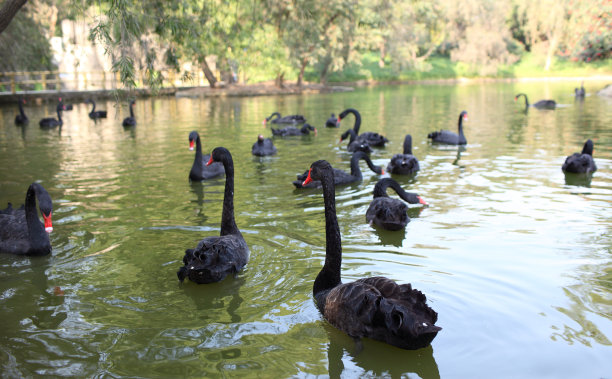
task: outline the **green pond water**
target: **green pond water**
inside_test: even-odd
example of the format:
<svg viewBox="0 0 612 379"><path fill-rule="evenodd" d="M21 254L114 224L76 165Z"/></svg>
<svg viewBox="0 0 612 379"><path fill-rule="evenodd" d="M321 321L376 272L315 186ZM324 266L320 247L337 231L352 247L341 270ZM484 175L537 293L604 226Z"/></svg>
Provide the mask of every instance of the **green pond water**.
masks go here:
<svg viewBox="0 0 612 379"><path fill-rule="evenodd" d="M0 371L3 377L69 376L86 377L413 377L545 377L600 378L612 374L612 102L595 94L606 83L589 81L584 102L573 98L574 81L372 87L346 93L226 99L159 98L139 99L134 108L139 125L126 131L120 121L128 114L127 105L99 101L97 109L107 109L110 117L96 123L88 118L89 105L76 103L73 111L65 112L62 130L40 130L37 120L54 114L55 104L26 104L30 125L15 127L16 104L0 106L0 207L23 204L28 184L38 180L53 198L52 255L34 258L0 255ZM422 290L439 316L437 324L443 328L429 347L411 352L366 339L359 353L353 340L324 321L312 300L312 284L323 263L325 252L323 200L320 190L296 191L291 182L315 160L326 159L336 168L349 170L350 153L338 141L341 132L354 124L350 115L339 129L324 127L325 119L349 107L360 110L363 121L361 131L377 131L391 140L386 148L373 151L373 163L386 166L393 154L401 152L404 135L410 132L421 169L416 178L395 177L406 190L420 193L430 207L411 207L406 231L387 232L370 227L364 218L379 176L362 165L363 182L337 189L337 210L343 242L343 281L380 274ZM176 274L186 249L195 247L201 238L219 233L224 178L191 184L187 178L195 154L188 149L188 133L196 129L201 135L205 154L217 146L229 148L235 161L235 219L251 250L250 262L240 274L212 285L179 284ZM319 130L316 136L273 139L279 154L263 158L252 157L251 148L259 133L272 136L261 120L273 112L304 115ZM567 181L560 168L567 155L580 150L588 137L594 140L597 171L590 181ZM470 115L464 129L469 144L464 148L432 146L425 136L438 129L456 130L457 117L463 109ZM512 100L517 92L527 92L532 102L553 97L560 105L555 111L524 110Z"/></svg>

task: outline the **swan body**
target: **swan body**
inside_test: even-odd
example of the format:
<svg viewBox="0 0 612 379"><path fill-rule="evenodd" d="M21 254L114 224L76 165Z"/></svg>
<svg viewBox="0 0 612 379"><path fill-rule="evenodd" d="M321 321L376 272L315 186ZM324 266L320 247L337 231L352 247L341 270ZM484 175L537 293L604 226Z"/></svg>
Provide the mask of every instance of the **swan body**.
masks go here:
<svg viewBox="0 0 612 379"><path fill-rule="evenodd" d="M339 126L338 121L338 119L333 112L326 122L325 126L328 127L337 127Z"/></svg>
<svg viewBox="0 0 612 379"><path fill-rule="evenodd" d="M412 153L412 138L410 134L407 134L405 137L403 147L403 154L395 154L391 159L387 167L387 171L392 174L411 175L415 174L420 168L418 160Z"/></svg>
<svg viewBox="0 0 612 379"><path fill-rule="evenodd" d="M373 199L366 213L366 222L373 224L388 230L394 231L404 229L410 220L407 214L408 207L405 202L388 196L385 190L390 187L395 190L401 199L411 204L427 204L418 194L406 192L396 181L390 178L383 178L377 182L374 188L373 195Z"/></svg>
<svg viewBox="0 0 612 379"><path fill-rule="evenodd" d="M101 110L97 111L95 110L96 106L96 104L92 99L88 99L84 102L87 103L92 104L92 109L89 114L89 117L93 119L104 118L108 117L107 116L107 111L105 110Z"/></svg>
<svg viewBox="0 0 612 379"><path fill-rule="evenodd" d="M257 141L253 144L252 149L252 154L256 156L266 156L273 155L277 153L277 148L274 146L273 141L269 138L264 138L264 136L260 134Z"/></svg>
<svg viewBox="0 0 612 379"><path fill-rule="evenodd" d="M130 116L123 119L122 126L127 127L136 125L136 120L134 116L133 107L134 103L135 105L135 100L131 100L129 104Z"/></svg>
<svg viewBox="0 0 612 379"><path fill-rule="evenodd" d="M273 136L295 136L308 135L312 130L316 134L316 128L307 123L306 123L300 128L292 127L292 126L281 129L277 129L271 128Z"/></svg>
<svg viewBox="0 0 612 379"><path fill-rule="evenodd" d="M23 106L26 102L24 98L21 98L18 103L19 110L19 114L15 116L15 124L19 125L23 125L28 124L29 120L25 113L23 109Z"/></svg>
<svg viewBox="0 0 612 379"><path fill-rule="evenodd" d="M193 181L199 181L209 179L223 175L225 172L224 165L219 162L214 162L209 165L207 163L210 159L210 155L202 155L202 147L200 137L197 131L192 131L189 135L190 150L194 150L194 144L196 151L193 164L188 178Z"/></svg>
<svg viewBox="0 0 612 379"><path fill-rule="evenodd" d="M338 169L334 169L334 185L343 185L357 182L362 180L362 174L359 165L359 160L364 159L371 170L377 174L384 174L384 171L382 167L374 165L371 160L367 155L367 154L361 151L356 151L351 158L351 172L349 173ZM307 185L302 184L308 175L308 170L305 173L297 176L297 180L293 182L296 188L321 188L322 184L320 181L314 180L310 181Z"/></svg>
<svg viewBox="0 0 612 379"><path fill-rule="evenodd" d="M346 108L338 117L337 123L339 127L339 125L342 119L343 119L349 114L353 114L355 117L355 122L353 128L357 136L355 140L367 142L370 146L375 147L384 147L386 142L388 142L387 138L377 133L373 132L367 132L360 134L359 133L361 122L361 117L359 112L355 109L351 108Z"/></svg>
<svg viewBox="0 0 612 379"><path fill-rule="evenodd" d="M464 135L463 130L463 120L467 120L467 111L462 111L459 116L458 123L458 134L447 130L442 130L429 133L427 137L433 140L431 141L435 143L454 145L464 145L468 143Z"/></svg>
<svg viewBox="0 0 612 379"><path fill-rule="evenodd" d="M581 153L575 153L567 157L562 167L563 172L580 173L584 173L588 174L596 171L597 168L592 155L594 146L592 140L588 139L585 143L583 149Z"/></svg>
<svg viewBox="0 0 612 379"><path fill-rule="evenodd" d="M53 118L44 118L39 121L39 126L42 128L46 128L48 129L63 125L63 121L61 117L61 113L63 110L63 105L60 101L56 107L57 119Z"/></svg>
<svg viewBox="0 0 612 379"><path fill-rule="evenodd" d="M525 109L526 109L531 106L532 107L539 109L555 109L556 107L556 102L553 100L541 100L533 104L529 103L527 95L523 93L520 93L515 96L515 101L517 101L519 97L523 96L525 100Z"/></svg>
<svg viewBox="0 0 612 379"><path fill-rule="evenodd" d="M317 306L322 315L330 324L346 333L353 338L358 339L365 337L381 341L403 349L418 349L428 346L442 328L435 325L438 314L427 305L425 295L408 284L399 285L392 280L384 277L370 277L347 283L341 283L342 246L339 227L336 215L335 202L334 170L327 161L317 161L312 164L305 184L312 180L317 180L322 183L325 208L326 252L325 263L315 280L313 287L313 295Z"/></svg>
<svg viewBox="0 0 612 379"><path fill-rule="evenodd" d="M43 186L37 183L31 183L26 194L25 205L15 211L9 202L7 209L0 210L0 253L6 253L20 255L40 256L49 254L51 251L51 246L48 234L52 231L52 202L50 196ZM38 199L39 208L44 220L44 224L39 221L36 206L36 199Z"/></svg>
<svg viewBox="0 0 612 379"><path fill-rule="evenodd" d="M345 139L350 135L349 143L347 146L347 151L351 152L362 151L368 154L372 153L370 146L367 141L363 140L357 140L356 135L354 129L349 129L341 135L340 142L341 142Z"/></svg>
<svg viewBox="0 0 612 379"><path fill-rule="evenodd" d="M234 274L240 271L247 264L249 257L249 248L235 222L233 201L234 193L234 169L232 157L229 151L222 147L218 147L213 150L208 165L217 162L223 163L226 177L220 235L207 237L200 241L195 249L186 249L183 260L184 266L179 269L177 276L181 282L186 278L198 284L203 284L221 281L229 274Z"/></svg>
<svg viewBox="0 0 612 379"><path fill-rule="evenodd" d="M301 115L290 115L282 117L279 112L274 112L269 116L264 119L264 125L270 122L276 124L302 124L306 122L305 116Z"/></svg>

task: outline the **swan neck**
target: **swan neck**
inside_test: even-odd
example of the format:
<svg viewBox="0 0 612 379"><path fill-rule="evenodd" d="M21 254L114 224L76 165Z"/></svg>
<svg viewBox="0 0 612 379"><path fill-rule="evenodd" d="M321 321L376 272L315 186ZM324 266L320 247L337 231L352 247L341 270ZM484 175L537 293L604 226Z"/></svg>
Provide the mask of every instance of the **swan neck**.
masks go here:
<svg viewBox="0 0 612 379"><path fill-rule="evenodd" d="M129 106L130 112L130 117L134 118L133 107L133 103L130 103L130 108Z"/></svg>
<svg viewBox="0 0 612 379"><path fill-rule="evenodd" d="M326 255L325 262L315 281L313 288L313 293L317 293L334 287L341 283L340 277L342 249L340 232L336 214L335 199L335 190L333 169L325 173L321 180L323 192L325 208L326 236Z"/></svg>
<svg viewBox="0 0 612 379"><path fill-rule="evenodd" d="M234 197L234 168L231 156L226 156L223 162L226 177L222 216L221 225L221 235L235 234L240 233L235 222L234 213L234 205L233 201Z"/></svg>
<svg viewBox="0 0 612 379"><path fill-rule="evenodd" d="M24 113L22 101L19 101L18 105L19 107L20 115L23 117L25 117L25 113Z"/></svg>
<svg viewBox="0 0 612 379"><path fill-rule="evenodd" d="M412 139L410 135L407 135L405 138L403 146L403 154L407 154L412 155Z"/></svg>
<svg viewBox="0 0 612 379"><path fill-rule="evenodd" d="M42 223L38 217L36 206L36 190L34 184L31 184L26 194L25 205L25 210L26 222L30 238L31 245L35 245L36 241L44 240L46 233L44 227Z"/></svg>
<svg viewBox="0 0 612 379"><path fill-rule="evenodd" d="M351 176L357 177L360 181L362 179L362 175L359 164L359 160L363 158L367 163L369 159L365 153L359 151L355 153L354 153L351 159ZM370 163L367 164L370 166Z"/></svg>
<svg viewBox="0 0 612 379"><path fill-rule="evenodd" d="M360 113L354 110L349 111L354 114L355 118L355 122L353 127L353 131L354 129L356 136L357 134L358 136L361 123L361 118Z"/></svg>

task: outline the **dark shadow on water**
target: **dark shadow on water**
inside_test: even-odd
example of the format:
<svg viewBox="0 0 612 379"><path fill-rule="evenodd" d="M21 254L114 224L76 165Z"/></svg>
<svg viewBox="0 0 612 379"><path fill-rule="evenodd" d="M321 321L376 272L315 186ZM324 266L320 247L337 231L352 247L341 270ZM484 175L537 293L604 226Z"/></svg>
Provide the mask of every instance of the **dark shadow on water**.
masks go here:
<svg viewBox="0 0 612 379"><path fill-rule="evenodd" d="M372 226L375 230L375 232L379 238L380 243L383 245L391 245L397 247L401 247L406 236L406 228L399 230L395 231L391 231L378 227Z"/></svg>
<svg viewBox="0 0 612 379"><path fill-rule="evenodd" d="M464 146L458 146L457 150L456 159L454 160L452 164L457 166L461 168L463 168L466 166L459 165L459 162L461 158L461 152L466 151L466 147Z"/></svg>
<svg viewBox="0 0 612 379"><path fill-rule="evenodd" d="M362 349L358 349L356 342L350 337L329 324L325 322L325 328L330 340L328 347L328 369L330 378L353 377L379 377L402 378L408 377L413 373L424 379L435 379L440 378L439 370L433 354L432 346L416 350L405 350L377 341L369 339L362 339ZM345 364L348 360L365 371L359 373L345 371Z"/></svg>
<svg viewBox="0 0 612 379"><path fill-rule="evenodd" d="M204 207L204 184L199 181L190 181L191 190L196 196L196 198L191 200L192 203L196 203L199 209L199 214L201 225L206 224L208 217L205 212Z"/></svg>
<svg viewBox="0 0 612 379"><path fill-rule="evenodd" d="M568 185L581 186L590 188L593 175L593 173L585 174L569 173L564 173L565 177L565 184Z"/></svg>
<svg viewBox="0 0 612 379"><path fill-rule="evenodd" d="M185 279L185 282L179 284L185 294L193 300L196 309L189 311L200 312L203 319L213 319L217 322L224 323L215 316L219 310L225 309L230 317L231 321L226 323L237 323L241 322L241 317L237 311L244 300L240 295L240 288L245 284L245 279L240 273L235 276L230 275L220 282L208 284L197 284Z"/></svg>

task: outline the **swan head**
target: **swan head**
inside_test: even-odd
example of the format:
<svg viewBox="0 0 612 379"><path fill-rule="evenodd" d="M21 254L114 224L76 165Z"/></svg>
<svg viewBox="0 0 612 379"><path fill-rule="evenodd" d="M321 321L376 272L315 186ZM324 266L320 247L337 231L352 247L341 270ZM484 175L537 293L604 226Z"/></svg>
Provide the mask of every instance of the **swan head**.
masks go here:
<svg viewBox="0 0 612 379"><path fill-rule="evenodd" d="M198 133L196 131L192 131L189 135L189 150L194 150L195 143L196 141L199 137Z"/></svg>
<svg viewBox="0 0 612 379"><path fill-rule="evenodd" d="M47 233L51 233L53 231L52 222L52 212L50 212L47 214L46 215L43 211L43 218L44 222L45 230Z"/></svg>

